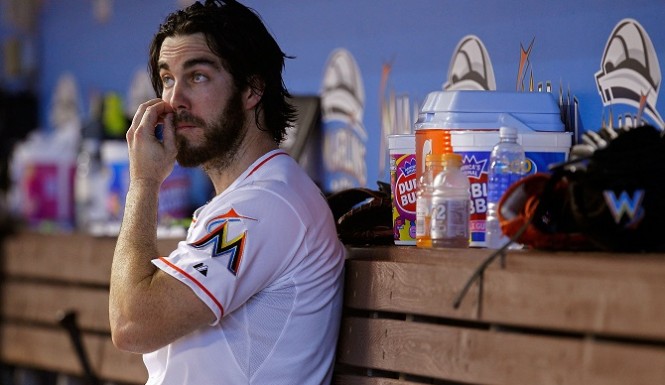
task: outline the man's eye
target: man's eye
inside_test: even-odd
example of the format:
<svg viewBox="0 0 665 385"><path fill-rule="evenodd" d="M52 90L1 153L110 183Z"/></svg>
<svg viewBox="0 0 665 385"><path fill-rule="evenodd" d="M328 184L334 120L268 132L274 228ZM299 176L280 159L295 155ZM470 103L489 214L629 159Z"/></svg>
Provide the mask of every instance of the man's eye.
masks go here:
<svg viewBox="0 0 665 385"><path fill-rule="evenodd" d="M193 74L192 78L194 82L202 82L206 80L207 80L207 76L204 75L200 73L195 73L197 74Z"/></svg>
<svg viewBox="0 0 665 385"><path fill-rule="evenodd" d="M165 87L169 87L173 84L173 80L171 77L167 76L162 76L162 83Z"/></svg>

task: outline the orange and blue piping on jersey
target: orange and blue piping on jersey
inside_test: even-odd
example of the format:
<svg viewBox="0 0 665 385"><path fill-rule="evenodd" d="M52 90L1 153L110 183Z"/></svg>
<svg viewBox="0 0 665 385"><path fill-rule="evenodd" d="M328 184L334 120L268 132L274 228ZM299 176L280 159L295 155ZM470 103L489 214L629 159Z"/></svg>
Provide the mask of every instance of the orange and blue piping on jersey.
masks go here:
<svg viewBox="0 0 665 385"><path fill-rule="evenodd" d="M224 315L224 308L217 298L198 280L182 269L175 264L171 262L167 259L163 257L158 257L162 262L176 271L188 279L201 289L215 304L219 308L220 312L220 317Z"/></svg>
<svg viewBox="0 0 665 385"><path fill-rule="evenodd" d="M244 231L229 240L228 237L231 232L230 228L233 223L239 223L245 220L256 220L252 218L240 215L233 209L223 214L210 219L206 225L206 235L200 239L188 244L196 249L202 249L212 245L212 252L211 257L215 258L226 255L229 255L228 269L234 276L237 275L243 255L247 238L247 232Z"/></svg>

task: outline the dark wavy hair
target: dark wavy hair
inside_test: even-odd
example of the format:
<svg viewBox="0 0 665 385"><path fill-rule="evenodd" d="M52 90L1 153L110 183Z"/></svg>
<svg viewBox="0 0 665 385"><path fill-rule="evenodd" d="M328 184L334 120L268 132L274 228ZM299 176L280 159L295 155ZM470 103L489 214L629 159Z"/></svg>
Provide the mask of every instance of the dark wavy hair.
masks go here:
<svg viewBox="0 0 665 385"><path fill-rule="evenodd" d="M282 74L285 58L292 58L284 53L266 27L257 12L233 0L205 0L204 4L198 1L185 9L171 13L160 26L150 45L149 71L153 87L157 96L161 98L163 87L159 72L158 62L162 43L167 37L203 33L212 52L220 58L224 67L232 75L235 86L240 90L250 87L262 97L255 111L255 120L259 129L269 132L276 143L281 143L285 136L287 127L293 124L296 118L295 107L288 102L290 95L283 82ZM260 111L263 111L265 127L260 122Z"/></svg>

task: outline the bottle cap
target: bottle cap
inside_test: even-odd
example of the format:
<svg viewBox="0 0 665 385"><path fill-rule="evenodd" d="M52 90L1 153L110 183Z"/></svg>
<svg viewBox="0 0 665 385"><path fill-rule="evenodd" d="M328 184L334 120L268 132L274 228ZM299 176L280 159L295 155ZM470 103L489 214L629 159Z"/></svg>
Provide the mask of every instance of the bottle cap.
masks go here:
<svg viewBox="0 0 665 385"><path fill-rule="evenodd" d="M501 126L499 132L501 138L517 138L517 129L513 127L505 126Z"/></svg>
<svg viewBox="0 0 665 385"><path fill-rule="evenodd" d="M462 157L460 154L452 153L448 153L443 155L443 160L449 165L455 165L459 167L462 163Z"/></svg>
<svg viewBox="0 0 665 385"><path fill-rule="evenodd" d="M425 158L426 162L441 162L445 160L445 155L447 154L435 153L428 153Z"/></svg>

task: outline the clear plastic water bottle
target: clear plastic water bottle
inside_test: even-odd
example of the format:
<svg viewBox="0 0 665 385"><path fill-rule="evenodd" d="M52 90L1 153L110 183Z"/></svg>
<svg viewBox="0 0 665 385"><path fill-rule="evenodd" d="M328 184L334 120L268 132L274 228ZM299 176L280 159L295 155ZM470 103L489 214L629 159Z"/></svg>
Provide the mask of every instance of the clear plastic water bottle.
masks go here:
<svg viewBox="0 0 665 385"><path fill-rule="evenodd" d="M433 189L432 184L435 176L443 170L444 159L442 154L426 154L425 170L418 181L418 189L416 195L416 247L427 248L432 247L431 238L431 218L430 214L431 206L431 200Z"/></svg>
<svg viewBox="0 0 665 385"><path fill-rule="evenodd" d="M458 154L450 153L444 155L444 169L434 178L431 211L431 228L432 248L464 248L469 246L470 191L469 177L461 171L462 157Z"/></svg>
<svg viewBox="0 0 665 385"><path fill-rule="evenodd" d="M104 194L106 182L101 160L100 148L100 144L98 140L90 138L85 138L82 142L80 150L77 158L77 162L74 186L74 191L76 223L78 230L85 232L93 232L95 226L102 224L106 219L106 199Z"/></svg>
<svg viewBox="0 0 665 385"><path fill-rule="evenodd" d="M485 236L486 247L492 249L498 249L508 242L508 238L502 233L497 213L498 203L505 192L511 185L518 181L525 175L526 169L526 161L524 149L517 141L517 130L512 127L500 127L500 141L494 146L490 156L490 162L488 179L487 208Z"/></svg>

